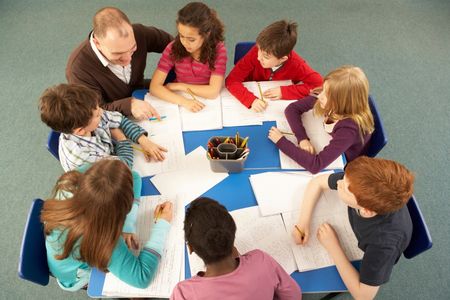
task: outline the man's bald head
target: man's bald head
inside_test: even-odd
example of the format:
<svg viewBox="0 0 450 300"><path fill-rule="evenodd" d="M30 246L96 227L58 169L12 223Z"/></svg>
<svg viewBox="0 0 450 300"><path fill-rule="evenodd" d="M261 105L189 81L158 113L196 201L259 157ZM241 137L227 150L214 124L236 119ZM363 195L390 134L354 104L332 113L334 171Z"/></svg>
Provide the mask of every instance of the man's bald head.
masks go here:
<svg viewBox="0 0 450 300"><path fill-rule="evenodd" d="M95 37L101 39L105 38L108 33L108 31L113 30L117 33L122 37L128 37L129 32L125 28L129 26L123 26L126 24L132 26L127 16L120 10L116 8L112 7L105 7L96 12L93 21L93 31Z"/></svg>

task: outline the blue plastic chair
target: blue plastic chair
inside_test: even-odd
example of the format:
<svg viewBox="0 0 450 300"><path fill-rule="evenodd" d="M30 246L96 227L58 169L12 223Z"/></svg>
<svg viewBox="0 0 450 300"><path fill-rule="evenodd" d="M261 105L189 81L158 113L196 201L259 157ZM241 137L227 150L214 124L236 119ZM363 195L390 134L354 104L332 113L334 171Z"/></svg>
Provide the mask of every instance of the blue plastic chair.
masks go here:
<svg viewBox="0 0 450 300"><path fill-rule="evenodd" d="M235 47L234 61L234 65L246 54L256 43L253 41L248 41L244 42L238 42Z"/></svg>
<svg viewBox="0 0 450 300"><path fill-rule="evenodd" d="M413 225L413 229L412 236L410 243L403 253L406 258L410 259L431 248L432 246L432 241L431 236L428 229L423 216L418 205L417 201L413 195L408 202L407 205L412 221Z"/></svg>
<svg viewBox="0 0 450 300"><path fill-rule="evenodd" d="M366 150L366 155L370 157L375 157L388 142L387 135L385 128L384 128L382 120L373 96L369 95L369 104L374 120L374 125L375 129L369 141L368 146Z"/></svg>
<svg viewBox="0 0 450 300"><path fill-rule="evenodd" d="M23 279L33 282L40 285L45 286L49 283L49 277L50 273L47 260L47 256L45 244L45 237L43 229L43 225L40 221L40 215L44 202L42 199L35 199L32 204L29 213L25 227L23 237L19 260L18 271L18 276Z"/></svg>
<svg viewBox="0 0 450 300"><path fill-rule="evenodd" d="M59 154L58 150L59 146L59 142L60 132L58 132L51 130L49 134L48 135L47 144L47 148L50 153L59 161Z"/></svg>

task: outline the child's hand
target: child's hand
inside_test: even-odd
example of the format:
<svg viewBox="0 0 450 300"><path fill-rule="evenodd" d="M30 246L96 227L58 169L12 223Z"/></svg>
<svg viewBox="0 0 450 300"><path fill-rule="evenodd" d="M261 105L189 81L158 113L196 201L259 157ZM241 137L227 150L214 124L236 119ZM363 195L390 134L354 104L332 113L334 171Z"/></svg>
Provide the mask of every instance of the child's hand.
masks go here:
<svg viewBox="0 0 450 300"><path fill-rule="evenodd" d="M304 139L300 141L299 144L300 149L301 149L308 152L313 155L315 154L315 150L314 148L308 139Z"/></svg>
<svg viewBox="0 0 450 300"><path fill-rule="evenodd" d="M275 127L271 127L270 131L269 129L269 133L268 137L272 142L276 144L283 136L281 132Z"/></svg>
<svg viewBox="0 0 450 300"><path fill-rule="evenodd" d="M266 109L267 105L268 104L264 101L260 99L255 99L253 103L252 102L251 110L253 110L255 112L262 112Z"/></svg>
<svg viewBox="0 0 450 300"><path fill-rule="evenodd" d="M157 215L158 217L158 218L166 220L167 222L171 222L171 221L173 217L173 204L169 201L165 201L165 202L156 206L154 213L155 219Z"/></svg>
<svg viewBox="0 0 450 300"><path fill-rule="evenodd" d="M296 244L300 245L304 245L308 242L310 233L309 230L309 224L304 224L302 222L295 224L295 225L292 231L292 235Z"/></svg>
<svg viewBox="0 0 450 300"><path fill-rule="evenodd" d="M151 141L146 137L139 142L141 146L144 151L145 156L148 161L153 160L159 161L163 161L165 159L164 152L167 152L167 149L154 143Z"/></svg>
<svg viewBox="0 0 450 300"><path fill-rule="evenodd" d="M197 100L191 99L189 100L185 99L181 105L187 109L192 112L198 112L204 108L205 106L206 105Z"/></svg>
<svg viewBox="0 0 450 300"><path fill-rule="evenodd" d="M317 237L319 241L325 249L329 252L330 252L338 247L340 247L340 244L337 236L336 233L331 225L327 223L324 223L319 226L317 233Z"/></svg>
<svg viewBox="0 0 450 300"><path fill-rule="evenodd" d="M140 249L139 248L139 241L136 235L132 233L127 233L123 232L122 235L129 249L134 250Z"/></svg>
<svg viewBox="0 0 450 300"><path fill-rule="evenodd" d="M279 87L275 87L277 88L271 88L265 91L263 94L264 97L276 100L277 99L281 99L281 88Z"/></svg>
<svg viewBox="0 0 450 300"><path fill-rule="evenodd" d="M161 119L159 114L154 107L147 102L133 98L131 100L131 112L134 118L138 120L144 120L152 117L156 117L157 119Z"/></svg>

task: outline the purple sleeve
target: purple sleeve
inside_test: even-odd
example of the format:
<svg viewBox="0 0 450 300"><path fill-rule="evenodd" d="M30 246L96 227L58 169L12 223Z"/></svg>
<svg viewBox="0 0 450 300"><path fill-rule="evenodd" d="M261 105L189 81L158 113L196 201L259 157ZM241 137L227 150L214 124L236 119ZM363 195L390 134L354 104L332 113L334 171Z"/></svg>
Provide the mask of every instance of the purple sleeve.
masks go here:
<svg viewBox="0 0 450 300"><path fill-rule="evenodd" d="M314 155L301 149L288 140L284 136L276 144L279 149L300 165L313 174L317 173L325 168L342 154L353 144L360 138L359 135L358 129L352 121L353 126L349 126L341 125L343 121L339 121L336 125L332 134L332 138L329 144L319 153Z"/></svg>
<svg viewBox="0 0 450 300"><path fill-rule="evenodd" d="M299 100L288 105L285 111L285 115L290 126L298 141L300 141L304 139L308 139L305 129L301 121L301 115L306 112L313 108L317 100L317 98L313 96L309 96Z"/></svg>
<svg viewBox="0 0 450 300"><path fill-rule="evenodd" d="M268 272L271 272L276 278L276 287L274 295L274 299L281 300L299 300L302 298L301 291L300 287L288 273L268 254L264 253L265 260L268 260L269 268Z"/></svg>

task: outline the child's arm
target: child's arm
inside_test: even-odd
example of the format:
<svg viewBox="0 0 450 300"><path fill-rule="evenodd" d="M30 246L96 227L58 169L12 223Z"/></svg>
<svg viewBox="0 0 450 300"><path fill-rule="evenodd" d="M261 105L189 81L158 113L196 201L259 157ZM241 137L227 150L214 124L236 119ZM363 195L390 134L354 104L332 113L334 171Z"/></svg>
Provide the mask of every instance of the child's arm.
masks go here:
<svg viewBox="0 0 450 300"><path fill-rule="evenodd" d="M310 172L314 174L317 173L326 167L346 151L356 140L360 139L358 129L350 127L340 127L336 124L330 143L320 152L317 154L312 154L299 148L283 136L276 141L272 139L278 148L296 162Z"/></svg>
<svg viewBox="0 0 450 300"><path fill-rule="evenodd" d="M317 235L320 242L332 258L344 283L354 299L373 299L378 292L379 286L372 286L360 282L360 275L347 258L340 244L336 234L331 225L324 223L318 229Z"/></svg>
<svg viewBox="0 0 450 300"><path fill-rule="evenodd" d="M311 217L316 204L321 194L325 190L329 190L328 179L331 174L325 174L314 177L308 184L305 190L302 203L301 211L297 225L298 229L293 227L292 232L296 243L304 245L308 242L310 235L310 229ZM303 239L299 231L299 230L303 233Z"/></svg>
<svg viewBox="0 0 450 300"><path fill-rule="evenodd" d="M293 74L292 81L296 84L281 87L281 99L297 99L305 97L309 95L311 90L322 85L323 81L321 75L310 67L299 55L294 52L293 51L291 59L295 60L295 74Z"/></svg>
<svg viewBox="0 0 450 300"><path fill-rule="evenodd" d="M151 94L159 98L175 104L180 105L193 112L197 112L204 108L204 104L197 100L191 99L187 99L184 97L175 93L171 90L168 87L164 86L164 82L167 76L167 74L158 69L156 69L152 77L149 89Z"/></svg>
<svg viewBox="0 0 450 300"><path fill-rule="evenodd" d="M313 96L308 97L304 98L292 103L287 106L284 113L289 124L298 141L299 142L305 139L309 139L307 135L301 119L302 114L312 109L317 101L317 98Z"/></svg>
<svg viewBox="0 0 450 300"><path fill-rule="evenodd" d="M204 98L213 99L217 98L223 86L224 76L212 75L210 78L209 84L199 85L190 84L184 83L180 83L176 82L167 84L165 87L172 91L181 91L187 93L190 89L194 94Z"/></svg>
<svg viewBox="0 0 450 300"><path fill-rule="evenodd" d="M121 122L120 127L125 135L125 136L132 140L132 141L141 145L146 154L149 158L154 159L160 161L164 159L164 155L163 152L167 152L167 149L156 144L149 140L147 136L147 132L142 128L129 120L125 117L123 117Z"/></svg>
<svg viewBox="0 0 450 300"><path fill-rule="evenodd" d="M240 102L248 108L251 108L253 102L259 98L249 91L243 84L244 80L245 81L257 80L255 78L251 78L251 74L256 67L255 64L259 64L257 57L257 47L255 46L243 57L239 61L231 71L225 81L225 85L232 95L237 98Z"/></svg>

